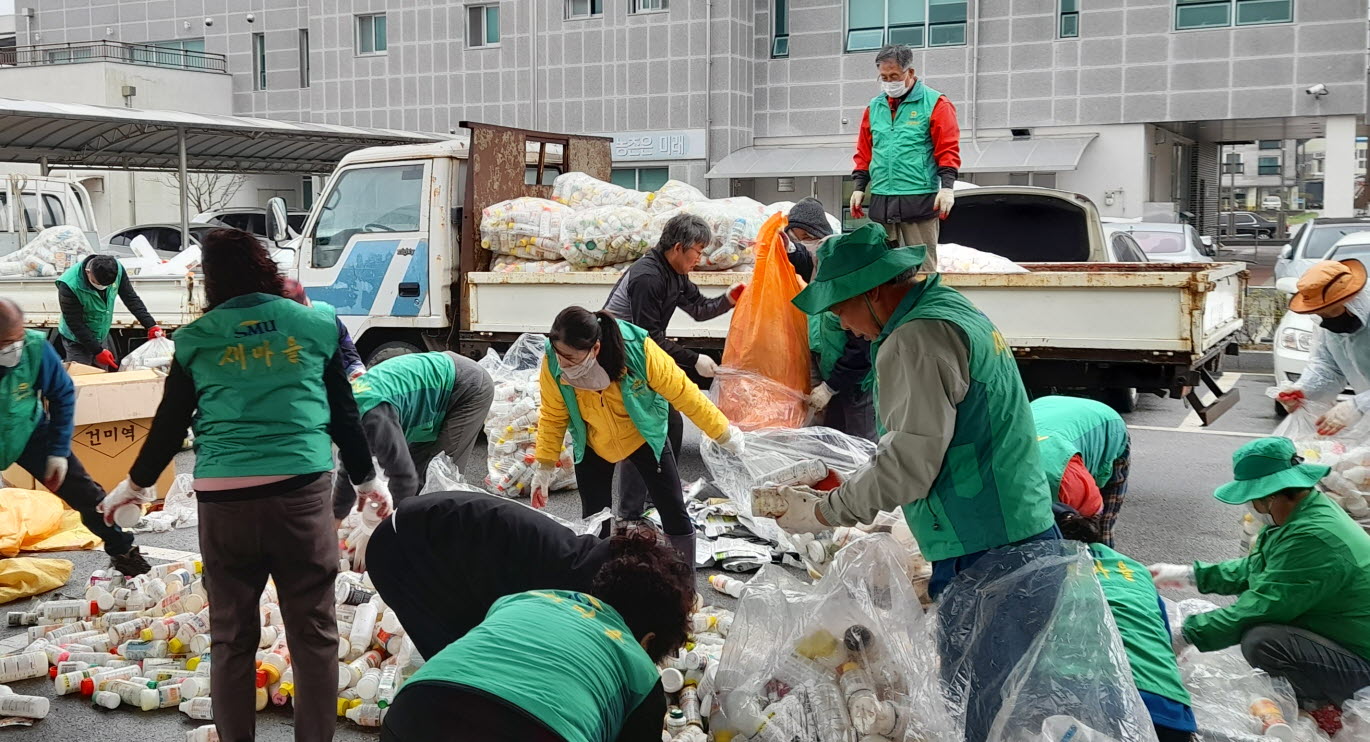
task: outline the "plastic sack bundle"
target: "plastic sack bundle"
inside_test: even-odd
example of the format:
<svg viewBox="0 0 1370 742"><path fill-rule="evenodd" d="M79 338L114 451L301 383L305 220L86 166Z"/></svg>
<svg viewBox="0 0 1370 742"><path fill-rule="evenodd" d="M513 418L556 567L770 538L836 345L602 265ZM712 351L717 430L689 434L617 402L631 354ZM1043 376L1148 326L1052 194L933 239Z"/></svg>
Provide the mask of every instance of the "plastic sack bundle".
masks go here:
<svg viewBox="0 0 1370 742"><path fill-rule="evenodd" d="M999 255L952 243L944 243L937 246L938 263L937 268L940 273L977 273L1000 274L1027 273L1027 269L1010 260Z"/></svg>
<svg viewBox="0 0 1370 742"><path fill-rule="evenodd" d="M553 183L552 198L557 202L575 209L585 209L608 206L626 206L647 211L654 196L650 193L624 188L615 184L602 181L582 172L569 172L556 177Z"/></svg>
<svg viewBox="0 0 1370 742"><path fill-rule="evenodd" d="M652 219L647 212L636 208L621 206L606 206L574 211L563 223L562 242L559 253L576 269L580 269L634 261L655 244L660 231L652 233Z"/></svg>
<svg viewBox="0 0 1370 742"><path fill-rule="evenodd" d="M572 271L570 263L564 260L536 260L514 257L507 255L497 255L490 265L490 272L509 273L563 273Z"/></svg>
<svg viewBox="0 0 1370 742"><path fill-rule="evenodd" d="M56 277L84 257L92 254L90 244L80 229L69 225L60 225L41 230L33 240L15 252L0 257L0 276L45 277Z"/></svg>
<svg viewBox="0 0 1370 742"><path fill-rule="evenodd" d="M705 194L693 186L678 180L671 179L655 192L650 204L649 211L653 214L662 213L676 209L688 203L707 200Z"/></svg>
<svg viewBox="0 0 1370 742"><path fill-rule="evenodd" d="M701 218L709 225L714 238L702 254L695 269L705 271L721 271L752 263L757 236L765 219L765 207L755 200L744 197L701 201L688 203L675 210L658 213L653 217L653 230L659 234L669 220L679 214L692 214Z"/></svg>
<svg viewBox="0 0 1370 742"><path fill-rule="evenodd" d="M529 197L520 197L493 204L482 211L480 225L481 245L492 252L527 259L556 261L561 259L560 250L564 220L572 211L563 204L551 200Z"/></svg>
<svg viewBox="0 0 1370 742"><path fill-rule="evenodd" d="M154 369L169 371L174 356L175 346L173 341L164 337L150 339L135 349L123 358L119 367L119 371Z"/></svg>
<svg viewBox="0 0 1370 742"><path fill-rule="evenodd" d="M1074 738L1105 742L1156 742L1154 728L1133 681L1125 652L1110 610L1094 574L1094 562L1083 544L1067 541L1044 541L990 551L958 575L940 596L936 609L944 686L953 717L966 720L966 738L991 742L1035 742L1059 739L1048 735L1054 730L1076 729Z"/></svg>
<svg viewBox="0 0 1370 742"><path fill-rule="evenodd" d="M539 334L523 334L518 337L502 358L491 349L479 363L491 376L495 384L495 396L484 426L487 439L487 461L488 473L484 481L486 488L495 494L508 497L519 497L527 494L536 468L535 454L538 418L541 399L538 379L547 337ZM575 478L568 433L564 440L561 456L552 486L554 490L575 488Z"/></svg>
<svg viewBox="0 0 1370 742"><path fill-rule="evenodd" d="M814 585L808 586L769 566L751 580L736 609L715 679L715 713L711 718L711 731L727 730L759 742L798 740L818 742L850 742L859 738L915 742L960 742L961 731L944 706L935 671L937 658L927 620L900 565L899 551L887 535L871 535L841 552L831 572Z"/></svg>
<svg viewBox="0 0 1370 742"><path fill-rule="evenodd" d="M769 428L799 428L807 422L809 415L804 394L758 373L725 366L720 366L708 395L728 418L730 422L747 431Z"/></svg>
<svg viewBox="0 0 1370 742"><path fill-rule="evenodd" d="M1329 466L1333 469L1317 486L1363 525L1370 525L1370 416L1334 436L1322 436L1318 434L1316 421L1331 409L1331 403L1308 401L1285 418L1275 429L1274 435L1289 438L1306 462ZM1282 388L1270 388L1266 394L1274 398Z"/></svg>

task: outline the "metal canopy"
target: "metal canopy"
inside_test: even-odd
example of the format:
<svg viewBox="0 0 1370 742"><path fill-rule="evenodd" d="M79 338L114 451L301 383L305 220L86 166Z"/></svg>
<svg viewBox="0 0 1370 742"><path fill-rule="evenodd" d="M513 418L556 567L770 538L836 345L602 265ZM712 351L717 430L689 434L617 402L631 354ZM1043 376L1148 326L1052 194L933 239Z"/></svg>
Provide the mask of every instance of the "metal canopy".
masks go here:
<svg viewBox="0 0 1370 742"><path fill-rule="evenodd" d="M1084 150L1097 135L1089 135L1016 139L978 140L963 139L960 144L962 160L961 173L996 172L1059 172L1076 170ZM776 146L772 147L747 147L729 154L707 173L706 178L798 177L847 175L852 171L854 146L789 147Z"/></svg>
<svg viewBox="0 0 1370 742"><path fill-rule="evenodd" d="M182 166L189 170L206 172L319 174L330 172L344 155L364 147L433 142L447 138L439 135L314 123L286 122L248 117L45 102L0 98L0 161L45 164L50 167L176 171Z"/></svg>

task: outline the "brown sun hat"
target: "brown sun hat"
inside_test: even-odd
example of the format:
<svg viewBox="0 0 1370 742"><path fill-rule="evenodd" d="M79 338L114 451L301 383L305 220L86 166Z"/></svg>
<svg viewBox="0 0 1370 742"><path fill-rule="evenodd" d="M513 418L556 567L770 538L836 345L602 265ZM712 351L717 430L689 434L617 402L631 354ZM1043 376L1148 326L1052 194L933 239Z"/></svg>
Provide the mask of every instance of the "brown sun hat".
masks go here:
<svg viewBox="0 0 1370 742"><path fill-rule="evenodd" d="M1313 313L1349 299L1365 287L1367 280L1367 270L1360 260L1349 259L1344 261L1320 261L1307 270L1297 283L1298 293L1291 299L1289 307L1292 312L1304 314Z"/></svg>

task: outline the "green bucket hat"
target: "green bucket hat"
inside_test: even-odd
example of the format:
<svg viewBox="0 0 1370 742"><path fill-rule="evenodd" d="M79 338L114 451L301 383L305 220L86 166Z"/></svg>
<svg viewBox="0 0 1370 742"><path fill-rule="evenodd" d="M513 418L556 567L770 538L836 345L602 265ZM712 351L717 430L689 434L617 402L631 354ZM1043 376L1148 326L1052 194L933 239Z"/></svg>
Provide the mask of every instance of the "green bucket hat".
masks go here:
<svg viewBox="0 0 1370 742"><path fill-rule="evenodd" d="M1294 488L1311 488L1332 470L1329 466L1303 463L1291 441L1283 437L1267 437L1250 442L1238 449L1233 455L1234 481L1218 488L1214 493L1215 498L1224 503L1238 505L1268 496L1285 489Z"/></svg>
<svg viewBox="0 0 1370 742"><path fill-rule="evenodd" d="M896 248L887 247L884 227L871 223L840 237L827 239L817 252L818 267L812 282L792 300L793 304L806 314L816 315L826 311L836 304L869 291L910 269L915 269L922 265L926 256L926 247L922 245Z"/></svg>

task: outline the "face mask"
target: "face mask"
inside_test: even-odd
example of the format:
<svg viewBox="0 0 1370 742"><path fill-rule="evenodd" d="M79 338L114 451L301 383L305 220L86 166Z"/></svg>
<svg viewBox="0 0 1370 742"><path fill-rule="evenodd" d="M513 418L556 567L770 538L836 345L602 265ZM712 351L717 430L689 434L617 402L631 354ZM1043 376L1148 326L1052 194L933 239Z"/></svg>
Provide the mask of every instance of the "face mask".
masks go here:
<svg viewBox="0 0 1370 742"><path fill-rule="evenodd" d="M1272 527L1276 525L1272 515L1268 513L1260 513L1255 507L1253 502L1248 502L1247 504L1251 514L1256 521L1263 525Z"/></svg>
<svg viewBox="0 0 1370 742"><path fill-rule="evenodd" d="M562 375L564 380L572 387L592 391L601 391L609 386L611 381L607 373L599 363L596 356L591 353L582 361L574 365L562 365Z"/></svg>
<svg viewBox="0 0 1370 742"><path fill-rule="evenodd" d="M881 87L882 91L887 97L896 98L903 96L910 88L904 80L894 81L895 82L881 81Z"/></svg>
<svg viewBox="0 0 1370 742"><path fill-rule="evenodd" d="M0 347L0 368L12 368L18 365L21 358L24 344L24 340L19 340L2 347Z"/></svg>
<svg viewBox="0 0 1370 742"><path fill-rule="evenodd" d="M1321 327L1331 332L1339 334L1347 334L1355 332L1363 327L1363 322L1359 317L1348 311L1336 317L1321 319Z"/></svg>

